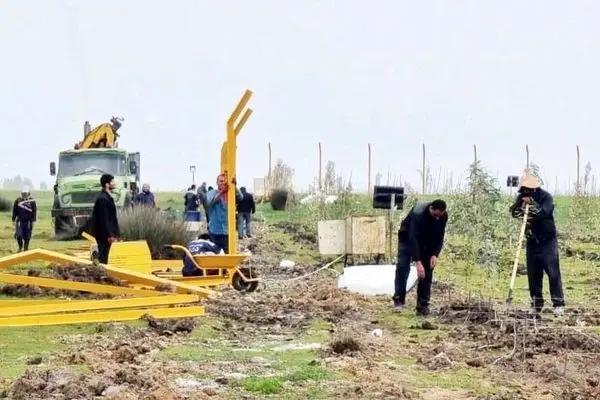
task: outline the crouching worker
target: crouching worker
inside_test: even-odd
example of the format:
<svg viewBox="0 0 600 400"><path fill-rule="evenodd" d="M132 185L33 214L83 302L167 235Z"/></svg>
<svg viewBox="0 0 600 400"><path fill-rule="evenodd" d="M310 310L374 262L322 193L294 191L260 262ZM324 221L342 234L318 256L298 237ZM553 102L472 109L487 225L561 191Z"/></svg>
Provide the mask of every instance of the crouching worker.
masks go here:
<svg viewBox="0 0 600 400"><path fill-rule="evenodd" d="M188 245L188 249L191 254L195 256L198 255L211 255L223 253L216 244L211 241L209 234L201 234L197 240L191 241ZM183 261L184 265L182 270L182 274L184 277L193 276L203 276L203 271L198 268L194 262L186 254Z"/></svg>
<svg viewBox="0 0 600 400"><path fill-rule="evenodd" d="M550 293L555 315L560 315L564 313L564 302L558 250L557 232L553 214L554 210L554 204L552 195L541 188L540 180L535 176L526 170L520 181L519 192L514 203L510 209L512 216L516 218L523 218L525 207L529 205L528 219L526 227L526 259L528 280L533 316L539 316L544 305L543 292L543 281L544 271L548 276Z"/></svg>
<svg viewBox="0 0 600 400"><path fill-rule="evenodd" d="M415 261L419 280L417 289L416 315L425 316L429 314L429 306L433 273L437 260L442 249L448 216L446 210L446 203L439 199L431 202L420 202L413 207L402 222L398 234L398 254L395 281L394 310L399 313L403 310L405 303L407 282L410 272L411 261Z"/></svg>
<svg viewBox="0 0 600 400"><path fill-rule="evenodd" d="M15 201L13 205L12 220L15 227L15 238L18 244L18 250L19 252L28 250L32 234L33 226L36 221L37 215L37 208L36 201L32 198L28 187L22 187L21 194Z"/></svg>

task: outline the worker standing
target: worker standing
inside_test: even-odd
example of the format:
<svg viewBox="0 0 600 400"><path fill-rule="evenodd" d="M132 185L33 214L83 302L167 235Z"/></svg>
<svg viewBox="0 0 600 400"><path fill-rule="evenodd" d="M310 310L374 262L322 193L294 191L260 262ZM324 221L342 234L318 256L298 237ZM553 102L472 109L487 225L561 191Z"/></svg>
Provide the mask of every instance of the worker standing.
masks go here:
<svg viewBox="0 0 600 400"><path fill-rule="evenodd" d="M407 282L409 277L411 260L416 262L418 278L416 313L420 316L426 316L430 313L429 306L433 273L443 246L446 225L448 218L445 201L438 199L431 202L420 202L413 207L402 222L398 234L398 254L395 279L394 310L399 313L403 310L405 303Z"/></svg>
<svg viewBox="0 0 600 400"><path fill-rule="evenodd" d="M31 196L29 187L25 186L21 190L20 196L15 201L13 205L12 220L15 227L15 238L18 244L18 252L29 250L29 244L32 236L33 226L37 219L37 206L36 202Z"/></svg>
<svg viewBox="0 0 600 400"><path fill-rule="evenodd" d="M196 192L196 186L192 185L188 190L184 196L184 202L185 212L196 211L198 210L199 205L199 201L198 196Z"/></svg>
<svg viewBox="0 0 600 400"><path fill-rule="evenodd" d="M240 190L242 197L239 201L237 207L238 214L237 219L238 236L241 241L244 237L244 233L248 238L252 237L252 218L256 211L255 206L255 202L252 194L247 192L246 187L241 187Z"/></svg>
<svg viewBox="0 0 600 400"><path fill-rule="evenodd" d="M142 206L154 208L156 207L154 195L150 190L150 185L146 183L142 185L142 191L135 196L133 200L134 206Z"/></svg>
<svg viewBox="0 0 600 400"><path fill-rule="evenodd" d="M554 217L554 203L552 195L541 188L541 181L527 169L519 182L519 191L514 203L510 209L512 216L516 218L523 218L525 207L529 205L528 221L526 227L526 257L527 271L532 311L533 316L539 317L544 304L543 293L543 279L544 271L548 275L551 299L555 315L560 315L564 313L564 300L560 268L557 233Z"/></svg>
<svg viewBox="0 0 600 400"><path fill-rule="evenodd" d="M207 195L208 191L206 186L206 182L203 182L200 186L197 191L198 200L200 204L201 204L204 211L207 223L208 223L209 219L208 212L209 209L207 199Z"/></svg>
<svg viewBox="0 0 600 400"><path fill-rule="evenodd" d="M207 192L207 198L209 213L208 231L213 242L228 255L230 250L235 252L237 250L228 248L228 206L227 194L230 189L225 174L220 174L217 178L217 189ZM236 190L236 201L242 198L241 192L234 186L233 190ZM232 183L235 185L235 178Z"/></svg>
<svg viewBox="0 0 600 400"><path fill-rule="evenodd" d="M113 175L107 174L103 174L100 179L102 189L95 202L92 213L92 224L91 231L96 240L98 248L98 260L100 263L107 264L111 245L116 242L120 233L115 203L111 194L116 186Z"/></svg>

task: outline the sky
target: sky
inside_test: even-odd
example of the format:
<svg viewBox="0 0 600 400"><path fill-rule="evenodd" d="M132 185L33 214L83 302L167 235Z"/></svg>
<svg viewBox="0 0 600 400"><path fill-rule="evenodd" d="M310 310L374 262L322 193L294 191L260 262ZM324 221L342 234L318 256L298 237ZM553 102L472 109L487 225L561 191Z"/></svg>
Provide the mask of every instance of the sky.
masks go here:
<svg viewBox="0 0 600 400"><path fill-rule="evenodd" d="M227 118L246 88L255 92L250 104L254 112L238 139L238 183L251 187L254 178L268 174L268 142L272 146L273 163L280 158L295 170L294 185L306 188L318 173L318 143L322 142L323 162L334 161L337 170L358 189L367 188L368 142L372 148L372 183L379 171L385 184L389 175L419 188L422 144L426 143L426 160L434 175L460 177L473 159L473 144L477 144L478 157L492 174L502 180L521 173L526 163L525 144L529 145L531 162L539 165L550 190L565 189L576 176L576 146L580 145L582 170L585 163L600 167L594 156L599 153L600 55L600 1L529 0L386 1L246 0L98 1L0 0L0 43L1 47L0 112L3 133L0 148L0 177L27 176L35 182L52 182L47 164L82 137L85 119L95 126L115 115L124 117L119 146L130 151L141 151L141 178L156 190L183 190L191 183L189 165L197 165L197 181L215 182Z"/></svg>

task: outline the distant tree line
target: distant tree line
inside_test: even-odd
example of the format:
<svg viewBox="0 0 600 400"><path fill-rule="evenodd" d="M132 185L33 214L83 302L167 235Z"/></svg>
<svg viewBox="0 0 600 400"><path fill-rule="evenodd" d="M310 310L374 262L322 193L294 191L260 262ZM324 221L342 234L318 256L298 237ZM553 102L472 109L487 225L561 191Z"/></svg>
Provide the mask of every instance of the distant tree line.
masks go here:
<svg viewBox="0 0 600 400"><path fill-rule="evenodd" d="M28 186L32 190L36 189L31 179L27 177L22 177L18 175L11 178L4 178L2 186L3 189L12 190L20 190L24 185ZM39 186L39 190L43 191L48 190L48 185L46 182L42 181Z"/></svg>

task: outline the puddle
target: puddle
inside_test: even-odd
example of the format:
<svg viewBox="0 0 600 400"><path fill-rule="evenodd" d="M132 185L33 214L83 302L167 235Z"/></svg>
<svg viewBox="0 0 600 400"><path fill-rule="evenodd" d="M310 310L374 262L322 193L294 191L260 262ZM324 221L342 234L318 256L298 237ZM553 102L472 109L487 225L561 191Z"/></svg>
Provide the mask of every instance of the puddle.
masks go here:
<svg viewBox="0 0 600 400"><path fill-rule="evenodd" d="M324 347L323 344L319 343L292 343L276 347L272 349L272 351L279 352L285 351L302 350L315 350L320 349Z"/></svg>

